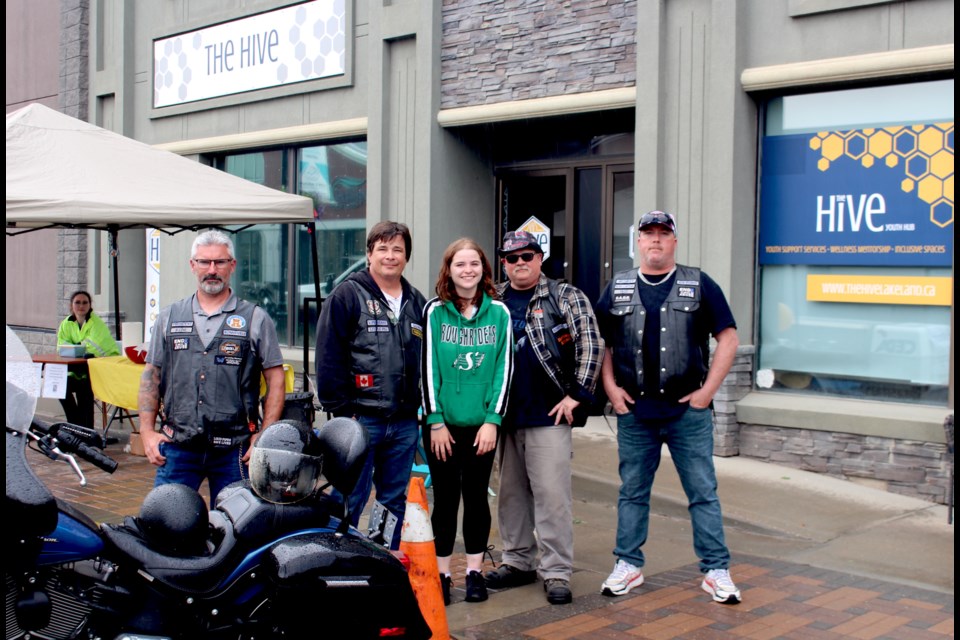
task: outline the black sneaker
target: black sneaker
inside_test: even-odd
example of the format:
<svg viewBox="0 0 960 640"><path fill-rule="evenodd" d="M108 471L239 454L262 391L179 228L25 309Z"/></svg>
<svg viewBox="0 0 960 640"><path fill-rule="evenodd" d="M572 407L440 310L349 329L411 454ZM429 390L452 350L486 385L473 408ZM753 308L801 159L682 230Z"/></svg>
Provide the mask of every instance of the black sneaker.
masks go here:
<svg viewBox="0 0 960 640"><path fill-rule="evenodd" d="M569 581L559 578L551 578L544 580L544 588L548 602L551 604L568 604L572 602L572 593L569 587Z"/></svg>
<svg viewBox="0 0 960 640"><path fill-rule="evenodd" d="M452 577L441 573L440 576L440 580L442 595L445 606L448 606L450 603L450 596L452 584Z"/></svg>
<svg viewBox="0 0 960 640"><path fill-rule="evenodd" d="M502 564L496 569L488 572L485 576L486 586L493 589L503 589L530 584L536 581L536 571L524 571L507 564Z"/></svg>
<svg viewBox="0 0 960 640"><path fill-rule="evenodd" d="M483 576L479 571L469 571L466 577L466 595L465 600L468 602L482 602L488 600L488 595Z"/></svg>

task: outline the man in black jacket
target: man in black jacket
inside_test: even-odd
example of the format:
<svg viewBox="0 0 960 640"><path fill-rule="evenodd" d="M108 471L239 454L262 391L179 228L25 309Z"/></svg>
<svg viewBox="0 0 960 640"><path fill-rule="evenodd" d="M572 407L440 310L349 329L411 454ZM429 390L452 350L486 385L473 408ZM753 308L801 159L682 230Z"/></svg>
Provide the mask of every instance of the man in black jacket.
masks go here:
<svg viewBox="0 0 960 640"><path fill-rule="evenodd" d="M423 334L422 313L425 302L424 296L401 276L413 248L409 229L401 223L386 221L374 226L367 238L367 269L353 274L336 288L323 304L318 326L316 357L318 397L324 410L334 415L354 418L364 425L370 437L368 456L356 487L346 501L352 523L357 525L372 488L376 487L376 502L370 516L370 535L394 549L399 548L400 530L406 505L406 492L418 441L417 415L420 396L420 351Z"/></svg>

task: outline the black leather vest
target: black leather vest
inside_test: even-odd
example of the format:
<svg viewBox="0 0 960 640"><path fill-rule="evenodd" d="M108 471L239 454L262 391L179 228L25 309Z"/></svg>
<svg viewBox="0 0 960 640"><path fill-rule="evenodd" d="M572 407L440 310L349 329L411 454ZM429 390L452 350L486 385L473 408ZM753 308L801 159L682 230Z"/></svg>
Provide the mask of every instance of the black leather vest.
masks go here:
<svg viewBox="0 0 960 640"><path fill-rule="evenodd" d="M417 295L405 289L399 317L393 319L389 306L379 297L374 297L367 288L352 280L348 280L341 285L353 288L360 302L359 322L351 346L351 375L356 382L352 403L347 409L363 415L382 417L397 416L403 418L415 417L420 404L420 351L423 334L422 323L422 301L417 300Z"/></svg>
<svg viewBox="0 0 960 640"><path fill-rule="evenodd" d="M160 393L163 400L164 427L172 429L174 442L195 444L206 442L216 447L234 446L248 439L259 420L259 394L261 370L259 358L253 353L250 331L255 305L239 299L235 311L224 314L224 321L208 347L204 348L193 318L192 297L173 303L165 332L164 356L160 379Z"/></svg>
<svg viewBox="0 0 960 640"><path fill-rule="evenodd" d="M630 393L643 395L645 389L655 387L662 399L672 401L680 398L700 387L707 375L707 356L696 339L695 326L701 303L701 278L699 269L678 264L673 287L658 311L659 317L660 371L644 372L643 338L646 327L646 310L641 301L638 288L637 269L616 273L612 285L614 289L610 314L621 321L614 334L613 361L616 383ZM648 384L647 376L654 376L655 385Z"/></svg>

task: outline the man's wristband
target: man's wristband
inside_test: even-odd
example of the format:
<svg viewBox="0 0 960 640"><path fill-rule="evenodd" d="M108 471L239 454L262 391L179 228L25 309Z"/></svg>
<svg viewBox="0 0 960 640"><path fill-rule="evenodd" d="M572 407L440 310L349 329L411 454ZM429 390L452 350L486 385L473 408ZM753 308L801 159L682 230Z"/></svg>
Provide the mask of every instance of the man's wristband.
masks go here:
<svg viewBox="0 0 960 640"><path fill-rule="evenodd" d="M446 428L444 424L439 424L441 425L435 425L431 427L431 431L438 431L443 429Z"/></svg>

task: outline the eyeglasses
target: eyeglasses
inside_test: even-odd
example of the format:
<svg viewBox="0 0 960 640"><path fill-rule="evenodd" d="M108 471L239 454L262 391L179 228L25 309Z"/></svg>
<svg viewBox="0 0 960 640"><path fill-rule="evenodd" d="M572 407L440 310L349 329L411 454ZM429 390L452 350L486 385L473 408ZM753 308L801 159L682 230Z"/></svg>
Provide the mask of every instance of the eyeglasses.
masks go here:
<svg viewBox="0 0 960 640"><path fill-rule="evenodd" d="M515 264L522 260L527 263L532 262L535 256L536 256L536 252L531 251L518 254L511 254L503 257L510 264Z"/></svg>
<svg viewBox="0 0 960 640"><path fill-rule="evenodd" d="M206 269L212 264L219 269L224 267L233 262L233 258L229 259L193 259L194 263L201 268Z"/></svg>

